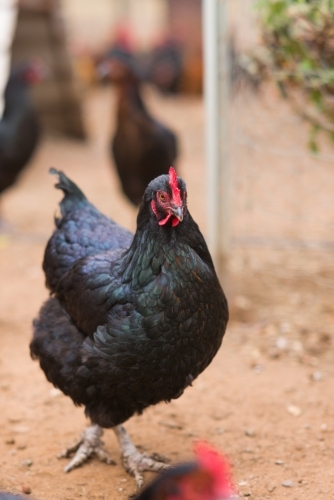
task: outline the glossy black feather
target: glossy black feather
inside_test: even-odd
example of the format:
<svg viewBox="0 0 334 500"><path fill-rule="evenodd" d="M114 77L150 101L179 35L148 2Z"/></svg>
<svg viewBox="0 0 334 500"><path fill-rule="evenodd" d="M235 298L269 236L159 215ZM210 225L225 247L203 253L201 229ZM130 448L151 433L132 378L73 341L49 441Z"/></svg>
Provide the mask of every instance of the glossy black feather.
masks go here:
<svg viewBox="0 0 334 500"><path fill-rule="evenodd" d="M132 240L133 235L110 219L99 212L87 199L80 189L61 172L51 168L51 173L59 175L59 181L56 185L57 189L62 189L65 195L60 204L62 218L55 218L56 229L48 243L44 257L43 267L46 277L46 285L53 293L62 275L67 271L81 258L108 250L121 249L127 249Z"/></svg>
<svg viewBox="0 0 334 500"><path fill-rule="evenodd" d="M151 200L159 189L168 189L168 176L161 176L148 186L138 216L136 233L132 241L127 231L103 216L73 186L68 189L67 178L60 173L61 181L59 185L66 193L61 205L63 218L57 221L57 227L46 248L44 266L49 286L54 294L44 305L34 323L34 336L31 346L32 355L40 359L41 366L49 380L72 398L75 403L85 405L87 416L103 427L110 427L123 422L136 413L142 412L147 406L179 397L183 391L209 364L220 347L228 318L227 302L219 283L204 239L188 211L178 226L160 226L151 208ZM91 231L86 245L82 243L82 231ZM179 189L186 190L183 181L179 178ZM95 227L103 227L104 231L95 232Z"/></svg>

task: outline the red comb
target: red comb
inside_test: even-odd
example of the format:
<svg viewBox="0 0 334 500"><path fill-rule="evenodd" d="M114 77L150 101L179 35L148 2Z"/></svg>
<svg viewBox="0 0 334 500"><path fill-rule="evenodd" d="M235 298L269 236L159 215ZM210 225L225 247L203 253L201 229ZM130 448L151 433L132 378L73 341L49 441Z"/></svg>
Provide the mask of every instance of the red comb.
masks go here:
<svg viewBox="0 0 334 500"><path fill-rule="evenodd" d="M169 184L171 188L172 192L172 201L178 206L180 206L182 202L180 193L180 189L178 188L178 184L177 175L175 169L171 166L169 170Z"/></svg>
<svg viewBox="0 0 334 500"><path fill-rule="evenodd" d="M205 442L197 442L194 447L194 451L198 462L201 468L202 468L209 472L215 480L214 487L216 495L227 499L234 491L233 485L231 483L231 479L230 468L227 460L213 448Z"/></svg>

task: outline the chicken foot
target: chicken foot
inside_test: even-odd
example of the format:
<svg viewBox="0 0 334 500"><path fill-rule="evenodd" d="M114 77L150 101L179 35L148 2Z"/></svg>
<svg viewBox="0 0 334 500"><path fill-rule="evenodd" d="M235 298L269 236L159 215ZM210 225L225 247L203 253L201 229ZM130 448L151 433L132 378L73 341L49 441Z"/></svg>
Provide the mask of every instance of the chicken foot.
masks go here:
<svg viewBox="0 0 334 500"><path fill-rule="evenodd" d="M106 463L115 465L115 461L104 451L102 439L100 439L103 433L103 429L98 425L95 424L89 427L82 433L81 437L70 446L62 451L58 456L58 458L68 458L71 454L75 452L74 456L64 469L65 472L69 472L83 464L87 459L93 455L97 456L99 460Z"/></svg>
<svg viewBox="0 0 334 500"><path fill-rule="evenodd" d="M170 466L162 461L154 460L155 458L139 451L132 442L124 427L121 424L113 428L120 446L122 455L122 460L125 470L135 478L138 488L142 487L144 481L142 472L147 471L153 471L158 472L166 469ZM163 459L159 456L160 460Z"/></svg>

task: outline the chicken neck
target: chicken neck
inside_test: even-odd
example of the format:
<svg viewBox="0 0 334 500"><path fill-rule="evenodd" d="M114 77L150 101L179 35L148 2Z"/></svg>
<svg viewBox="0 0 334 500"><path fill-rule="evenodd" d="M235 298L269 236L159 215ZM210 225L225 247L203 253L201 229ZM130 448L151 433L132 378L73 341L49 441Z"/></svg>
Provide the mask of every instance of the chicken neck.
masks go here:
<svg viewBox="0 0 334 500"><path fill-rule="evenodd" d="M118 92L118 102L117 117L119 122L126 117L131 116L135 112L139 112L148 115L148 113L140 93L140 85L137 81L130 79L118 84L117 94Z"/></svg>

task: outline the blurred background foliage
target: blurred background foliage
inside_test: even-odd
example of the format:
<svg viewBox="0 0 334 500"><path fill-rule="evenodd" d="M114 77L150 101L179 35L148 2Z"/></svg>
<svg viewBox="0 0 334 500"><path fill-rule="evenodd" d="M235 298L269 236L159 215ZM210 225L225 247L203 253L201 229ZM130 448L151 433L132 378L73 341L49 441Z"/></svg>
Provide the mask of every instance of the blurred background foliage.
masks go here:
<svg viewBox="0 0 334 500"><path fill-rule="evenodd" d="M334 143L334 0L257 0L255 8L259 18L261 38L261 46L255 52L253 60L253 71L261 75L261 79L274 78L278 85L284 97L288 98L293 106L310 124L310 147L314 152L318 151L317 136L320 131L326 132Z"/></svg>

